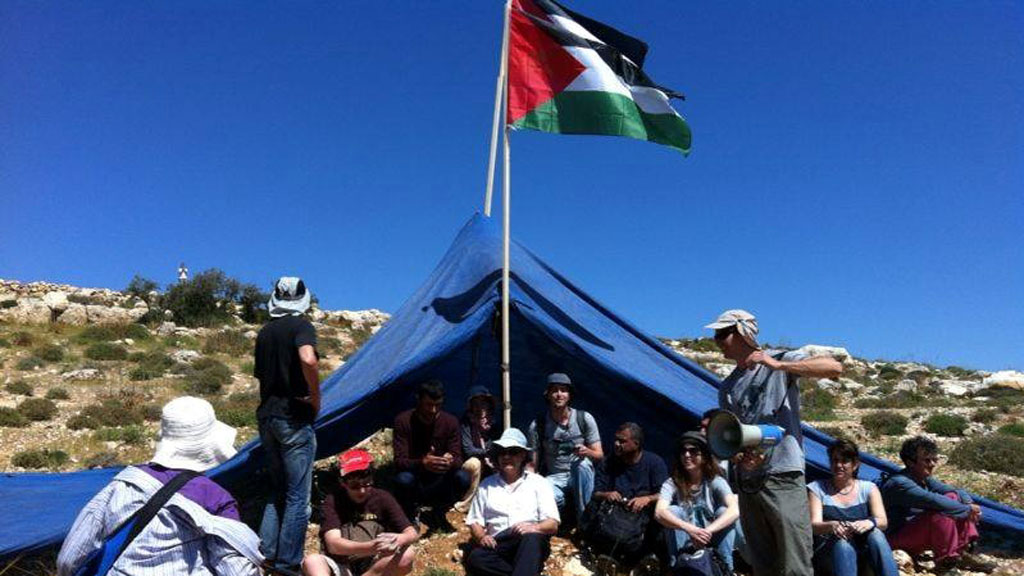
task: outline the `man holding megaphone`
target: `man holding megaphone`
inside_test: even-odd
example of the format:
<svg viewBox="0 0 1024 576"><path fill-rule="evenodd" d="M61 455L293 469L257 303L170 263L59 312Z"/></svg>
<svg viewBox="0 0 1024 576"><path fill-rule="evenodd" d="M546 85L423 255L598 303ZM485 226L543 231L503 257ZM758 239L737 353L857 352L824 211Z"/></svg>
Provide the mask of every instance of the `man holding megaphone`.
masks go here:
<svg viewBox="0 0 1024 576"><path fill-rule="evenodd" d="M715 330L715 342L726 358L735 361L736 367L719 387L719 404L724 412L712 416L708 429L709 445L721 456L734 458L739 497L740 518L755 576L812 576L812 536L805 481L799 408L799 389L796 382L799 377L836 378L842 371L842 364L829 357L807 357L800 353L761 349L757 341L758 325L755 316L744 310L728 310L706 327Z"/></svg>

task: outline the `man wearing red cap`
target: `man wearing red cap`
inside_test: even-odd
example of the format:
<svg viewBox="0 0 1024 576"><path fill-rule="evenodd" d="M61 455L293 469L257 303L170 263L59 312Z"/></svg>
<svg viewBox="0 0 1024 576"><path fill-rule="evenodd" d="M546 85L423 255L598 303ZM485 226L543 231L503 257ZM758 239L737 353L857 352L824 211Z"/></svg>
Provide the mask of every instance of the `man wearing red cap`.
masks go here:
<svg viewBox="0 0 1024 576"><path fill-rule="evenodd" d="M373 487L373 456L363 449L353 449L339 455L338 463L341 479L337 489L328 494L321 506L323 521L320 528L321 545L324 554L312 554L302 560L302 571L307 576L403 576L412 571L415 550L410 546L418 538L418 534L395 499L386 491Z"/></svg>

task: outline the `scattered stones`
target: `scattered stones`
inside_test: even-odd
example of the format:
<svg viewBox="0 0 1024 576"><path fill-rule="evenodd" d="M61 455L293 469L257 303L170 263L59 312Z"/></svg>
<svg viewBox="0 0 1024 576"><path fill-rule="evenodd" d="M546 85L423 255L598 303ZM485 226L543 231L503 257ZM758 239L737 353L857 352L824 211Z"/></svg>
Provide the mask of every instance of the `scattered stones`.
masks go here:
<svg viewBox="0 0 1024 576"><path fill-rule="evenodd" d="M87 368L81 369L74 370L61 374L61 378L66 381L81 381L96 380L100 378L102 374L100 370L93 368Z"/></svg>
<svg viewBox="0 0 1024 576"><path fill-rule="evenodd" d="M825 390L831 391L835 391L841 388L842 386L839 382L826 378L820 378L815 381L816 386L820 389Z"/></svg>
<svg viewBox="0 0 1024 576"><path fill-rule="evenodd" d="M186 363L190 364L195 360L201 357L200 353L194 350L182 349L171 353L171 358L177 362Z"/></svg>

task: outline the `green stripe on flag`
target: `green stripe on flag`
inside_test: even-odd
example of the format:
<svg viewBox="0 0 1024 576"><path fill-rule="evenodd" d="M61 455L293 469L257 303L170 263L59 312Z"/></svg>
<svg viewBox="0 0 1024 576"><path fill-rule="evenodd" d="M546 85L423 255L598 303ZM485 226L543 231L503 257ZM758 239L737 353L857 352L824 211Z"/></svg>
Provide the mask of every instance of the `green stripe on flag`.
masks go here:
<svg viewBox="0 0 1024 576"><path fill-rule="evenodd" d="M542 104L514 123L513 127L563 134L593 134L621 136L663 144L680 150L685 154L689 153L691 145L691 131L686 122L676 114L648 114L640 110L632 99L626 96L614 93L594 91L564 91Z"/></svg>

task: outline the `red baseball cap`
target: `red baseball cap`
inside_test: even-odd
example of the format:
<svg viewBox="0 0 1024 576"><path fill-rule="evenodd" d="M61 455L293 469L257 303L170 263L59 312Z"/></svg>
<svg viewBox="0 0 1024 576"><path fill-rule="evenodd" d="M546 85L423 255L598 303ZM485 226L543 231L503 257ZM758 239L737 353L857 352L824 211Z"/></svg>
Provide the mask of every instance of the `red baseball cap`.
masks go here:
<svg viewBox="0 0 1024 576"><path fill-rule="evenodd" d="M363 449L354 449L341 453L338 457L337 461L342 477L352 473L367 470L373 465L373 456L367 451Z"/></svg>

